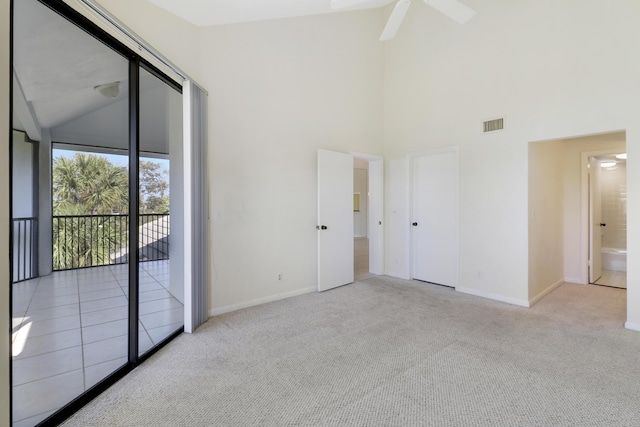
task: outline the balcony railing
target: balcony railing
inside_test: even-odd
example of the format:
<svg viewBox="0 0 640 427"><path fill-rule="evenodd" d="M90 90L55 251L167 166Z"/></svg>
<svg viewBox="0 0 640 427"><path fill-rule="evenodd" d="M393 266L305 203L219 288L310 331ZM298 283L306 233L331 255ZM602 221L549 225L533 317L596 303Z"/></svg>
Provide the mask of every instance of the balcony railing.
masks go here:
<svg viewBox="0 0 640 427"><path fill-rule="evenodd" d="M53 271L109 265L123 264L129 262L128 251L129 232L128 234L129 215L116 214L112 215L66 216L53 216ZM138 221L139 239L139 261L151 261L169 259L169 248L170 214L141 214Z"/></svg>
<svg viewBox="0 0 640 427"><path fill-rule="evenodd" d="M34 217L26 217L24 218L15 218L13 221L13 282L18 282L30 279L37 276L37 267L38 263L37 256L38 234L38 220Z"/></svg>

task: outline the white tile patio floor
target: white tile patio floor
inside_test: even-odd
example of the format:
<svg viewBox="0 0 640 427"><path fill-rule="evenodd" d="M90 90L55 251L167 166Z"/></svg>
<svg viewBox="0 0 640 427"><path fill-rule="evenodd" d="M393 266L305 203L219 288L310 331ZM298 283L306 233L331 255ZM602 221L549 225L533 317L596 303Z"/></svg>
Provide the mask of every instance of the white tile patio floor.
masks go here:
<svg viewBox="0 0 640 427"><path fill-rule="evenodd" d="M32 426L44 419L127 362L128 302L128 265L118 265L66 271L19 283L13 285L13 426ZM153 261L140 264L139 320L140 339L139 344L141 355L183 325L183 305L169 293L169 261Z"/></svg>

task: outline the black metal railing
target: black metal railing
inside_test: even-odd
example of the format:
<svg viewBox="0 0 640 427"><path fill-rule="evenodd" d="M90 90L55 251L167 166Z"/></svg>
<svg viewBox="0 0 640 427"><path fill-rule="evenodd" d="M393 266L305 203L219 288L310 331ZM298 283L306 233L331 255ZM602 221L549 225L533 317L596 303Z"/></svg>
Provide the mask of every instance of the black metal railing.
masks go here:
<svg viewBox="0 0 640 427"><path fill-rule="evenodd" d="M149 261L169 259L169 245L170 223L170 218L169 214L141 214L139 218L139 261Z"/></svg>
<svg viewBox="0 0 640 427"><path fill-rule="evenodd" d="M34 217L25 217L23 218L17 218L13 219L13 283L18 282L37 277L38 271L37 247L38 245L38 220Z"/></svg>
<svg viewBox="0 0 640 427"><path fill-rule="evenodd" d="M128 262L128 236L129 215L113 214L112 215L58 216L53 216L53 271L109 265L123 264ZM139 257L141 261L149 261L169 259L169 214L144 214L139 216Z"/></svg>

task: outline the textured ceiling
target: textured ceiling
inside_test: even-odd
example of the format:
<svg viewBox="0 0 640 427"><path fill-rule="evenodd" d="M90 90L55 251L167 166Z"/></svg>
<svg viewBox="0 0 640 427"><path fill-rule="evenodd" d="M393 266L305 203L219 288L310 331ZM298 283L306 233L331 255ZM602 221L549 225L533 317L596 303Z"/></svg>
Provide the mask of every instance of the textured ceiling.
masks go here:
<svg viewBox="0 0 640 427"><path fill-rule="evenodd" d="M34 0L22 0L14 3L14 69L27 101L33 108L39 123L42 127L50 128L127 96L128 61L123 58L86 33ZM93 89L94 86L117 81L124 81L117 99L112 100L103 97Z"/></svg>
<svg viewBox="0 0 640 427"><path fill-rule="evenodd" d="M206 26L284 18L340 12L348 10L377 8L390 3L394 0L372 0L360 5L338 11L333 11L330 6L330 0L147 0L150 2L198 26Z"/></svg>
<svg viewBox="0 0 640 427"><path fill-rule="evenodd" d="M125 148L128 144L128 60L37 1L33 0L14 1L14 52L13 65L16 81L22 91L14 90L14 112L18 111L20 91L25 95L23 101L31 111L31 117L36 126L49 129L55 141L107 148ZM145 128L141 135L141 150L159 153L167 152L166 143L168 137L167 110L169 98L177 96L181 106L180 95L148 72L143 71L140 76L141 106L140 119ZM118 96L112 99L103 96L94 90L95 86L120 81ZM29 127L14 113L14 129L24 129ZM30 134L31 138L36 139L38 135Z"/></svg>

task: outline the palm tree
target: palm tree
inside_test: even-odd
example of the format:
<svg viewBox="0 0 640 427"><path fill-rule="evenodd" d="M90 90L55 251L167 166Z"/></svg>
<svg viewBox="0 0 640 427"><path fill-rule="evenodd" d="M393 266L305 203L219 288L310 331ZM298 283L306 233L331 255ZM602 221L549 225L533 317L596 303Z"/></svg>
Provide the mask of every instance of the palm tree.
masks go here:
<svg viewBox="0 0 640 427"><path fill-rule="evenodd" d="M60 269L109 264L111 255L119 251L127 241L127 217L104 216L105 214L126 213L128 204L128 176L126 168L113 165L106 158L90 154L77 153L71 158L59 157L53 161L53 214L59 218L53 223L53 233L54 269Z"/></svg>
<svg viewBox="0 0 640 427"><path fill-rule="evenodd" d="M128 175L125 167L116 166L103 157L90 154L77 153L71 158L59 157L53 161L53 207L54 215L59 215L63 212L73 211L77 214L93 214L126 213L128 201Z"/></svg>

